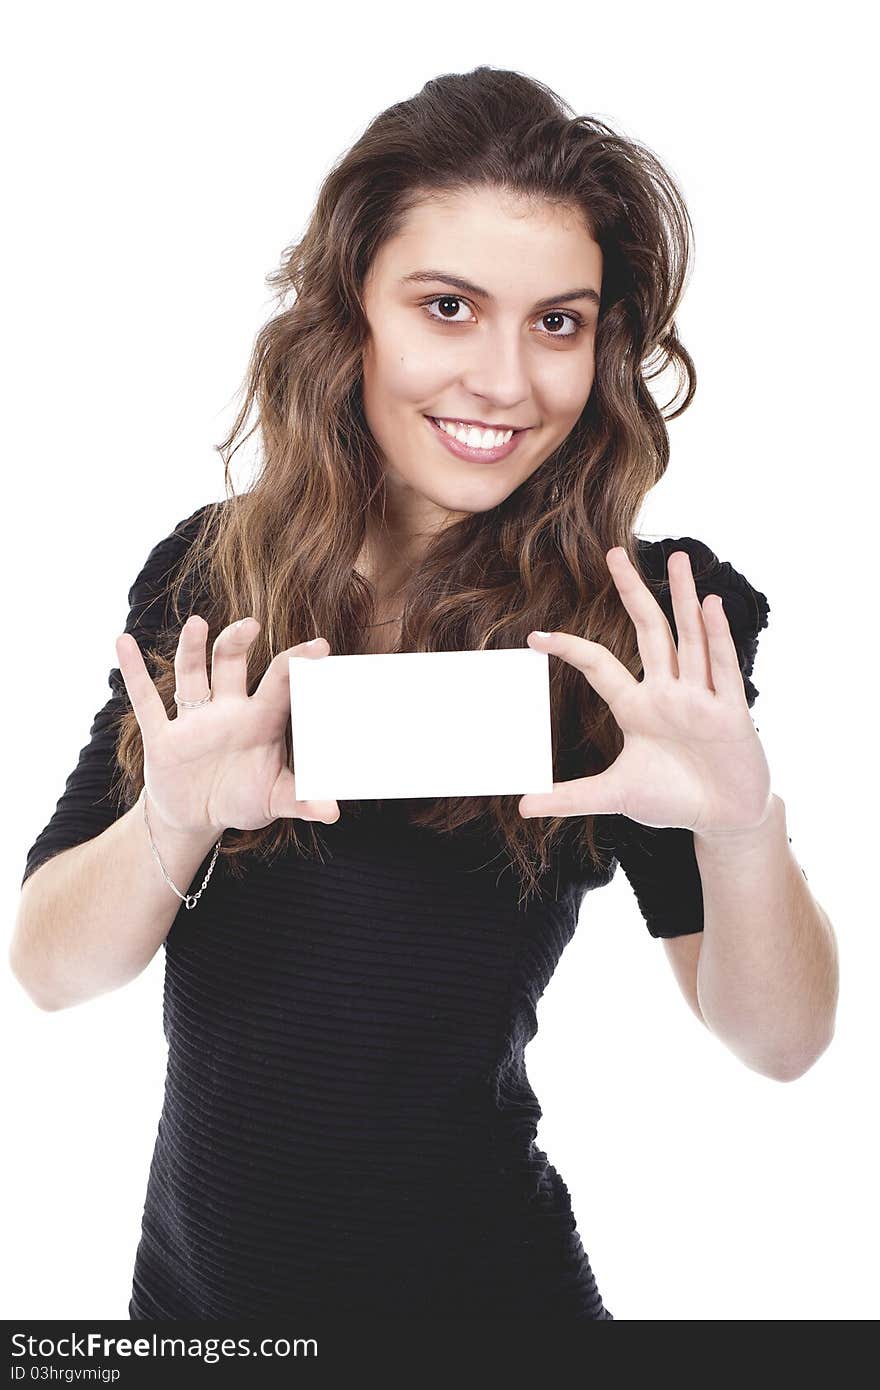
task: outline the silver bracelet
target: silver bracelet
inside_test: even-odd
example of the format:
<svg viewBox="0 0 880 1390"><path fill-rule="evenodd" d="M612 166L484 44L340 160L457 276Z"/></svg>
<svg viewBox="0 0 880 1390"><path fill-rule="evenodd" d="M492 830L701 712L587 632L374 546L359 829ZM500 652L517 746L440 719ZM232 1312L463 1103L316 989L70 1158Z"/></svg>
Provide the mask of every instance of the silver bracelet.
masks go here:
<svg viewBox="0 0 880 1390"><path fill-rule="evenodd" d="M222 835L215 845L210 865L200 888L195 894L185 894L180 892L167 873L162 863L155 844L147 815L146 794L146 788L144 784L140 796L143 806L143 814L148 833L153 854L165 880L175 893L184 903L187 909L194 908L210 877L221 845Z"/></svg>

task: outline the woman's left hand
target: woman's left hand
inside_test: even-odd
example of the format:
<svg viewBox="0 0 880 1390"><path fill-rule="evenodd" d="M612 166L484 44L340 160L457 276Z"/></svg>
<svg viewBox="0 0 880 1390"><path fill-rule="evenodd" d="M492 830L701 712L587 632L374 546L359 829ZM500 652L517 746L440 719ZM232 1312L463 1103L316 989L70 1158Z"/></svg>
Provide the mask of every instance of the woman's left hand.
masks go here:
<svg viewBox="0 0 880 1390"><path fill-rule="evenodd" d="M581 672L609 707L623 734L625 744L613 764L601 773L554 785L552 793L524 795L518 806L524 816L562 816L611 813L654 827L683 827L707 838L734 835L761 825L771 810L771 780L768 764L749 711L737 651L719 595L709 593L700 605L687 551L672 551L667 564L678 644L664 612L621 546L609 549L605 558L623 603L634 623L644 675L640 681L603 645L562 631L544 637L529 633L529 646L567 661Z"/></svg>

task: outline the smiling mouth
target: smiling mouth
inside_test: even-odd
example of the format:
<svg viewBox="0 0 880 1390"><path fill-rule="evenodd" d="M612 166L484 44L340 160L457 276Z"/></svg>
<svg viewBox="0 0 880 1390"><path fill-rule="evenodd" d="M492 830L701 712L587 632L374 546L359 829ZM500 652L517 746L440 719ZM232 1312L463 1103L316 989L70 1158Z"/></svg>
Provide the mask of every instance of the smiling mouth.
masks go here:
<svg viewBox="0 0 880 1390"><path fill-rule="evenodd" d="M498 447L500 443L506 443L513 434L523 432L524 427L516 427L505 424L494 425L481 422L465 421L452 417L428 417L432 421L453 437L478 448L481 438L487 440L486 447Z"/></svg>
<svg viewBox="0 0 880 1390"><path fill-rule="evenodd" d="M448 421L442 418L425 416L430 428L447 449L458 457L470 461L489 464L507 457L516 447L526 429L488 429L466 426L464 422ZM457 423L458 429L452 429Z"/></svg>

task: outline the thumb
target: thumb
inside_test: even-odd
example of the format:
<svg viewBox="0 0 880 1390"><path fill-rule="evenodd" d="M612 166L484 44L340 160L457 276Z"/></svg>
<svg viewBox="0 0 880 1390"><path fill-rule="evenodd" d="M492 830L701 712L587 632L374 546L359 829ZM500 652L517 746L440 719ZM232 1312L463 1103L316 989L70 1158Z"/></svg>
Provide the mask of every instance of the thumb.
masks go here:
<svg viewBox="0 0 880 1390"><path fill-rule="evenodd" d="M329 645L326 639L320 637L277 653L269 664L251 698L257 700L268 708L283 724L290 712L289 657L294 656L313 658L321 658L329 654Z"/></svg>
<svg viewBox="0 0 880 1390"><path fill-rule="evenodd" d="M540 817L565 817L574 815L617 814L621 803L619 776L612 767L593 775L554 784L552 792L527 794L519 801L519 810L523 818Z"/></svg>
<svg viewBox="0 0 880 1390"><path fill-rule="evenodd" d="M340 815L338 804L335 800L313 800L301 801L297 799L296 792L295 776L289 768L285 767L280 772L273 787L270 799L270 814L275 818L298 818L311 821L320 821L327 824L333 823L339 819Z"/></svg>

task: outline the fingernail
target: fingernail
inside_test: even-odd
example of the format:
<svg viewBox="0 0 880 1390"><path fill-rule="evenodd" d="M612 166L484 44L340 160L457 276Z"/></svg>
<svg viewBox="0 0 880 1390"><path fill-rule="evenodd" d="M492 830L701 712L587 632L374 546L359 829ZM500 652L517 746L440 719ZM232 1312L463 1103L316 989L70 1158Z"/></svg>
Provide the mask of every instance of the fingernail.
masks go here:
<svg viewBox="0 0 880 1390"><path fill-rule="evenodd" d="M310 646L315 645L322 640L320 637L310 640L304 644Z"/></svg>

